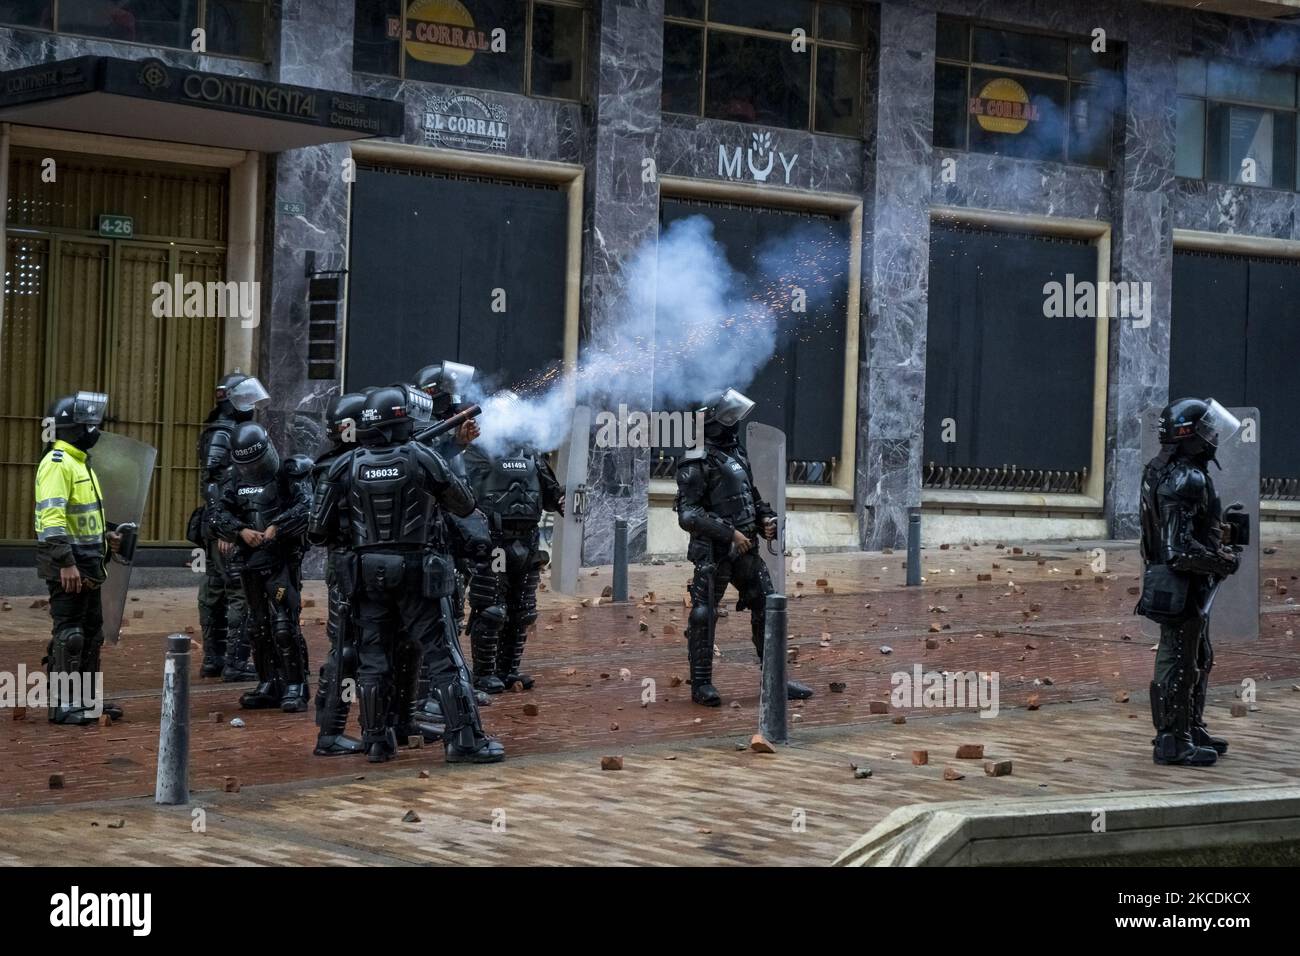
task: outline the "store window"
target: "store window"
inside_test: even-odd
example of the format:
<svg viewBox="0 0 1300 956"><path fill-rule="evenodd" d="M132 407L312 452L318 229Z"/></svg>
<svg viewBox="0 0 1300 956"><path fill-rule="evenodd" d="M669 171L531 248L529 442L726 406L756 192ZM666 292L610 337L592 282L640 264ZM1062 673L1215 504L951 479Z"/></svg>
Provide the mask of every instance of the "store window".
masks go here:
<svg viewBox="0 0 1300 956"><path fill-rule="evenodd" d="M937 30L934 132L934 146L1101 167L1109 166L1115 118L1123 106L1123 92L1119 51L1112 42L1105 51L1094 51L1092 40L1012 31L940 16Z"/></svg>
<svg viewBox="0 0 1300 956"><path fill-rule="evenodd" d="M0 0L0 24L162 47L189 50L193 49L194 29L205 29L205 51L210 54L262 59L267 25L267 0Z"/></svg>
<svg viewBox="0 0 1300 956"><path fill-rule="evenodd" d="M663 111L854 137L861 136L864 47L866 35L863 7L855 3L809 0L665 0ZM803 43L794 42L795 30L802 30Z"/></svg>
<svg viewBox="0 0 1300 956"><path fill-rule="evenodd" d="M568 100L581 99L587 2L580 0L355 0L355 35L353 67L356 71L473 88Z"/></svg>
<svg viewBox="0 0 1300 956"><path fill-rule="evenodd" d="M1180 177L1291 190L1297 189L1297 73L1285 70L1263 70L1232 62L1188 57L1180 58L1178 70L1178 103L1176 172Z"/></svg>

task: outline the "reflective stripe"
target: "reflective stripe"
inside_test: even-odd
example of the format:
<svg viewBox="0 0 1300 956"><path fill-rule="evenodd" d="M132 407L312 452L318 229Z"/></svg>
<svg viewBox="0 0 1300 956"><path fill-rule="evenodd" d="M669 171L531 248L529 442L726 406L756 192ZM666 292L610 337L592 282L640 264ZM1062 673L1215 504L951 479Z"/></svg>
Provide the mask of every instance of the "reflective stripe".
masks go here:
<svg viewBox="0 0 1300 956"><path fill-rule="evenodd" d="M62 508L67 506L67 499L64 497L57 497L42 500L36 502L36 508L38 511L47 508Z"/></svg>
<svg viewBox="0 0 1300 956"><path fill-rule="evenodd" d="M97 511L101 508L98 501L72 505L66 508L66 511L71 514L83 513Z"/></svg>
<svg viewBox="0 0 1300 956"><path fill-rule="evenodd" d="M69 537L67 527L50 527L38 531L38 540L46 540L52 537L60 536L65 537Z"/></svg>
<svg viewBox="0 0 1300 956"><path fill-rule="evenodd" d="M74 543L89 544L93 544L98 545L102 543L104 537L99 533L94 533L90 534L73 534L69 536Z"/></svg>

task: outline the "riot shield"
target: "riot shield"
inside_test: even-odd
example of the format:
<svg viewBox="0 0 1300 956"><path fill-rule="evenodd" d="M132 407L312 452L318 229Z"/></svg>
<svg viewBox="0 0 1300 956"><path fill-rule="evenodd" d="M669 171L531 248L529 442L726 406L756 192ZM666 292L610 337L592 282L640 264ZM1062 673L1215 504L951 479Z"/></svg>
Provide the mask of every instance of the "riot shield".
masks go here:
<svg viewBox="0 0 1300 956"><path fill-rule="evenodd" d="M109 432L102 432L89 457L89 462L99 480L102 491L105 519L111 524L140 523L144 515L157 452L153 447L130 438ZM101 589L104 634L108 642L117 643L125 609L132 565L117 555L113 555L107 566L107 578Z"/></svg>
<svg viewBox="0 0 1300 956"><path fill-rule="evenodd" d="M774 542L759 541L759 548L777 594L785 594L785 547L787 531L786 490L786 446L784 433L775 427L756 422L746 424L746 448L750 462L756 491L777 513L778 533Z"/></svg>
<svg viewBox="0 0 1300 956"><path fill-rule="evenodd" d="M1211 640L1216 644L1248 642L1258 640L1260 607L1259 588L1260 437L1262 432L1258 408L1234 407L1228 410L1242 422L1242 427L1218 448L1216 457L1221 468L1210 465L1210 473L1224 510L1235 504L1241 504L1250 521L1251 541L1241 552L1239 570L1220 584L1215 595L1210 625ZM1161 409L1151 407L1143 414L1143 464L1160 451L1156 428ZM1161 626L1143 618L1143 632L1149 638L1158 639Z"/></svg>
<svg viewBox="0 0 1300 956"><path fill-rule="evenodd" d="M557 476L565 484L565 512L562 518L557 516L554 523L550 586L553 591L571 595L576 594L583 547L583 520L585 512L585 485L587 473L592 414L590 407L578 404L574 409L571 429L567 440L560 450Z"/></svg>

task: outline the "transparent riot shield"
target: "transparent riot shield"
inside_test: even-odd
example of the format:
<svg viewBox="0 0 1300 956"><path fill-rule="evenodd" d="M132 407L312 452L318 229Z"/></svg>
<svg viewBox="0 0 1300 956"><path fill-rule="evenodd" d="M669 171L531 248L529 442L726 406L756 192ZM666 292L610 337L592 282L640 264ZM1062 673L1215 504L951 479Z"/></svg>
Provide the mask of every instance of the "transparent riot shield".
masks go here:
<svg viewBox="0 0 1300 956"><path fill-rule="evenodd" d="M746 449L750 462L755 488L759 496L770 504L777 515L778 533L774 542L760 540L759 548L777 594L785 594L785 552L787 525L786 498L786 442L784 432L772 426L756 422L746 424Z"/></svg>
<svg viewBox="0 0 1300 956"><path fill-rule="evenodd" d="M585 511L585 487L591 431L592 412L589 406L580 405L575 407L569 437L560 450L557 477L565 484L565 512L563 516L556 516L554 525L550 585L553 591L571 595L576 594L583 547L583 522Z"/></svg>
<svg viewBox="0 0 1300 956"><path fill-rule="evenodd" d="M89 457L89 462L97 476L102 490L105 518L110 524L141 523L144 514L157 453L155 448L139 441L109 432L102 432ZM132 563L121 555L113 555L107 566L107 578L101 589L104 634L108 642L117 643L124 614Z"/></svg>

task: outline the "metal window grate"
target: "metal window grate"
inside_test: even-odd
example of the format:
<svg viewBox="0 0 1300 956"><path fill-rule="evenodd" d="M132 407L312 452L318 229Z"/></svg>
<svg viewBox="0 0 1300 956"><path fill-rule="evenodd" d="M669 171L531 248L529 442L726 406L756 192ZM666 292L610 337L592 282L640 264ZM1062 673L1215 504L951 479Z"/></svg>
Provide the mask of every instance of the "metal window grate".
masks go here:
<svg viewBox="0 0 1300 956"><path fill-rule="evenodd" d="M989 467L942 466L930 462L923 469L923 488L945 490L1082 494L1087 487L1088 468L1069 471L1064 470L1020 469L1013 465Z"/></svg>

